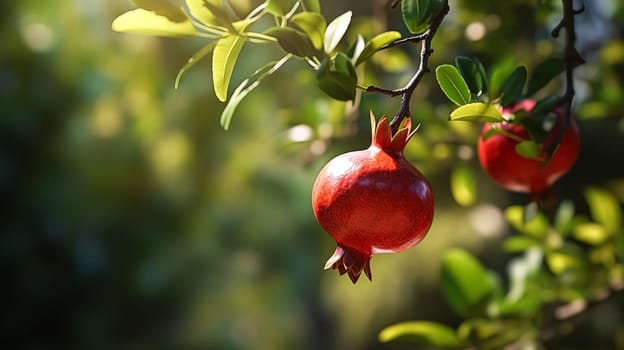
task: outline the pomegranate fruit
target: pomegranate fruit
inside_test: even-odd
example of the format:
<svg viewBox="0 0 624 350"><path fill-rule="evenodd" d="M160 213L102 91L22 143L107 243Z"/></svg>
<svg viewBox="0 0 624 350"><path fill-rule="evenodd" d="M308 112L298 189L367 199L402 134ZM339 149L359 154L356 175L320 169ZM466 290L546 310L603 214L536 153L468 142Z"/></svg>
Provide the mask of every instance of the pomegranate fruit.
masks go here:
<svg viewBox="0 0 624 350"><path fill-rule="evenodd" d="M550 159L546 162L548 155L543 150L551 146L563 125L563 115L559 110L555 110L556 119L553 126L542 145L539 145L541 149L539 159L523 157L516 152L516 146L519 142L531 139L527 130L521 125L508 122L488 123L483 128L477 144L478 157L482 167L494 181L509 191L526 193L537 196L545 192L551 185L568 172L575 162L579 152L580 144L580 137L578 128L573 119L568 127L564 130L560 143L556 148ZM503 109L503 115L513 114L523 110L529 112L534 108L536 101L528 99L522 101L510 108ZM485 135L493 128L498 128L503 131L486 138Z"/></svg>
<svg viewBox="0 0 624 350"><path fill-rule="evenodd" d="M337 241L337 248L325 265L325 269L337 269L341 275L347 273L353 283L357 281L363 270L367 277L372 280L370 261L372 254L400 252L414 246L424 238L432 224L434 209L434 197L429 184L423 175L403 157L403 149L415 132L411 130L411 123L408 119L404 126L393 137L387 117L382 117L376 127L375 118L371 111L372 141L370 147L364 150L349 152L338 156L327 163L316 178L312 192L312 202L314 214L319 223Z"/></svg>

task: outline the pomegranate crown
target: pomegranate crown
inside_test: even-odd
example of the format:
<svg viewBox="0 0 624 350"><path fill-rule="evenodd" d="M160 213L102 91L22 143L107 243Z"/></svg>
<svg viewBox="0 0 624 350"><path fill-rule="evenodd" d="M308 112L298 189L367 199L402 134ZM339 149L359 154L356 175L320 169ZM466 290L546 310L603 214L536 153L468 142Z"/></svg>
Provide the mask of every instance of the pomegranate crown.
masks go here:
<svg viewBox="0 0 624 350"><path fill-rule="evenodd" d="M410 119L406 118L401 128L393 135L390 123L385 115L382 116L378 123L376 123L376 119L372 111L370 113L372 136L371 144L387 151L392 151L398 153L402 153L408 142L418 129L418 126L412 130L412 124Z"/></svg>

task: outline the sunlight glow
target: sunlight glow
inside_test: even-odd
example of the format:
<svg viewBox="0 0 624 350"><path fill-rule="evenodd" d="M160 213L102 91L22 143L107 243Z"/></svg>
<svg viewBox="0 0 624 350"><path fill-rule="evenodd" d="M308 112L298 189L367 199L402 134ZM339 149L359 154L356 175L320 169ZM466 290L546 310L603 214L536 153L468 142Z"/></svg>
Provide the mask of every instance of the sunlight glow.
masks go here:
<svg viewBox="0 0 624 350"><path fill-rule="evenodd" d="M466 27L465 31L465 35L468 40L472 41L476 41L480 40L484 37L486 33L486 29L485 25L481 22L472 22Z"/></svg>

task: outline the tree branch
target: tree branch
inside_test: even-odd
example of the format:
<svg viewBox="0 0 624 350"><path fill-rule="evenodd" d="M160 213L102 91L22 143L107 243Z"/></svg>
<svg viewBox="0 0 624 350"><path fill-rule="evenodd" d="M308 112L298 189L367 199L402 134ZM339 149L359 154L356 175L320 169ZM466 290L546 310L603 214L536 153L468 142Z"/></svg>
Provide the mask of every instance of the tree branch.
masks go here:
<svg viewBox="0 0 624 350"><path fill-rule="evenodd" d="M554 141L551 145L551 149L546 150L550 155L561 142L565 130L572 124L572 105L575 93L574 86L574 81L573 77L574 69L581 65L585 62L578 51L575 46L576 39L575 16L581 13L585 10L584 6L577 10L574 9L573 0L562 0L563 10L563 16L559 23L551 30L551 35L556 38L559 37L561 30L565 30L565 47L564 51L565 73L565 81L566 87L564 95L561 96L557 102L556 106L562 106L563 110L563 126L555 137Z"/></svg>
<svg viewBox="0 0 624 350"><path fill-rule="evenodd" d="M371 92L384 94L391 97L402 96L401 104L397 113L391 121L390 124L393 134L397 132L402 121L410 115L409 105L414 91L425 74L430 71L428 64L429 58L433 52L431 45L434 36L444 18L449 12L450 8L446 0L440 12L433 19L429 28L424 33L406 38L402 38L385 45L380 49L386 49L408 43L421 43L420 60L419 65L417 70L408 83L404 87L397 89L388 89L372 86L366 87L366 92Z"/></svg>

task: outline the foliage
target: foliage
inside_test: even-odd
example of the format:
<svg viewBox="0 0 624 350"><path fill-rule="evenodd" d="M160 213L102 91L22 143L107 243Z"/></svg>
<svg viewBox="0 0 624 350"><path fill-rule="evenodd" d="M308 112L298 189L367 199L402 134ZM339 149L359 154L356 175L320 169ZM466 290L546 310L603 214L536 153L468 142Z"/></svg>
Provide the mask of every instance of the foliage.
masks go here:
<svg viewBox="0 0 624 350"><path fill-rule="evenodd" d="M445 253L441 267L442 289L448 303L454 311L465 320L451 333L446 325L420 321L390 326L380 332L380 341L386 341L413 336L418 336L418 343L444 349L472 348L485 349L497 349L505 347L536 348L569 331L581 313L624 289L624 265L621 258L623 252L617 248L624 237L621 222L622 211L614 197L606 191L589 187L584 193L594 221L574 213L573 204L565 201L558 207L552 223L544 214L537 212L528 218L528 208L516 205L506 208L506 218L518 234L508 237L503 244L505 251L521 255L510 260L507 269L509 281L507 291L493 271L486 270L476 258L466 251L458 249L450 250ZM440 328L449 335L439 336ZM609 212L607 220L600 213ZM449 341L438 341L447 337Z"/></svg>
<svg viewBox="0 0 624 350"><path fill-rule="evenodd" d="M474 148L482 122L521 122L531 133L517 152L528 157L553 150L541 148L555 108L568 109L568 62L564 33L557 39L550 36L564 12L560 1L453 1L433 38L428 35L446 2L434 0L373 1L253 0L158 0L65 2L8 2L0 6L0 102L0 190L4 194L0 253L7 289L2 320L4 341L22 348L392 349L401 341L416 348L538 348L559 349L618 348L624 346L622 285L624 253L622 206L624 196L621 163L624 80L623 5L616 1L585 2L586 11L577 15L577 47L588 63L574 66L574 102L565 114L578 120L582 135L582 152L574 169L553 187L551 195L535 200L497 190L478 168ZM355 287L319 270L330 246L310 213L310 187L318 169L330 156L368 144L368 110L389 115L401 107L402 90L381 86L413 86L407 99L411 119L421 127L404 152L429 179L436 194L437 215L427 239L409 253L376 257L376 282ZM502 109L525 97L540 101L531 113L502 114ZM419 43L430 38L430 59L419 76Z"/></svg>

